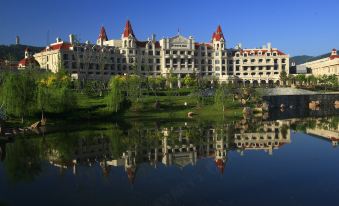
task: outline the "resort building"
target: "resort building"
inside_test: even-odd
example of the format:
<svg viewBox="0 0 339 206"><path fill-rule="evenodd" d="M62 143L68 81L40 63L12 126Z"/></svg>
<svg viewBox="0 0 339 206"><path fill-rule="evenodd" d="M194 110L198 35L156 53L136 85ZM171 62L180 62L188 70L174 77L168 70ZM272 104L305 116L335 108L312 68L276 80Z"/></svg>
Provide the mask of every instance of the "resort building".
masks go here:
<svg viewBox="0 0 339 206"><path fill-rule="evenodd" d="M280 74L283 72L289 73L289 56L276 48L273 48L270 43L260 48L248 49L242 48L240 44L233 48L227 48L227 43L220 25L213 34L210 42L206 43L202 43L196 42L192 36L185 37L180 34L170 38L164 38L159 40L153 35L145 41L140 41L136 36L132 28L130 21L127 21L120 39L108 39L105 28L101 27L96 44L91 44L88 40L85 44L77 41L74 35L69 35L69 42L65 42L58 37L56 42L48 46L42 51L34 55L35 59L39 62L41 68L57 72L62 65L73 77L84 80L89 79L108 79L113 75L126 75L131 73L148 76L165 76L173 75L179 78L178 86L180 86L181 78L187 75L196 75L202 77L219 80L219 82L246 84L279 84Z"/></svg>
<svg viewBox="0 0 339 206"><path fill-rule="evenodd" d="M311 70L311 72L314 76L331 75L335 74L333 75L339 76L339 56L336 49L333 49L330 55L329 56L318 60L307 62L303 64L297 66L297 70L298 68L302 69L302 68Z"/></svg>

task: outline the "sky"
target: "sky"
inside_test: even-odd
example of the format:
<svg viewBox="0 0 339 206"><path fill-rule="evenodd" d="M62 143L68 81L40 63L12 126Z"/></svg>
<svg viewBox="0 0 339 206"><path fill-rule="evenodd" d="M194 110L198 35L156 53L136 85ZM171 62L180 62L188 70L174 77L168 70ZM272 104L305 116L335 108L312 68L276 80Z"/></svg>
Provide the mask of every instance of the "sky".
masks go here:
<svg viewBox="0 0 339 206"><path fill-rule="evenodd" d="M131 21L135 35L140 40L145 40L154 33L158 39L175 36L178 32L185 36L193 36L196 42L209 42L213 33L219 24L221 24L228 48L232 48L238 43L242 43L243 48L257 48L271 41L273 47L278 48L291 56L300 55L319 55L329 52L333 48L339 48L339 0L118 0L57 0L0 0L0 44L15 44L15 37L19 34L22 44L41 46L46 46L48 42L53 43L57 37L67 40L70 33L77 35L83 42L87 40L95 43L101 26L105 27L109 39L119 39L127 19Z"/></svg>

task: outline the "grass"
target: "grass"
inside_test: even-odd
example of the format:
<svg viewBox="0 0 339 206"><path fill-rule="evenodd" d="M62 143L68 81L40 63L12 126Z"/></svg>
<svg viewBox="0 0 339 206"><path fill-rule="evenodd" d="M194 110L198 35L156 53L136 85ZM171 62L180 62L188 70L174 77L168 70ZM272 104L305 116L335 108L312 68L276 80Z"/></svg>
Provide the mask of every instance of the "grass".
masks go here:
<svg viewBox="0 0 339 206"><path fill-rule="evenodd" d="M221 108L217 108L213 103L212 97L207 100L205 105L198 107L195 100L192 96L144 96L139 102L123 108L120 112L116 113L110 112L106 106L104 97L91 97L85 94L77 93L77 108L69 112L60 114L52 113L45 113L49 125L59 125L83 121L84 122L108 122L125 120L148 121L191 121L198 120L211 121L234 120L242 117L242 107L231 99L227 99L225 112L223 113ZM40 119L41 115L42 114L38 113L26 119L24 125L28 126ZM12 117L8 123L15 125L21 125L21 121ZM155 109L154 105L157 100L160 104L160 108ZM191 118L187 117L189 112L193 112L195 115ZM185 107L185 101L187 104Z"/></svg>
<svg viewBox="0 0 339 206"><path fill-rule="evenodd" d="M221 108L217 108L212 103L212 99L207 99L207 104L197 108L195 99L191 96L145 96L136 103L134 103L128 108L119 113L115 114L109 111L105 104L104 98L100 97L89 97L79 93L78 98L79 110L76 112L78 117L86 117L86 119L117 119L121 118L126 119L141 119L145 120L160 119L174 119L189 120L188 115L187 117L188 112L193 112L197 115L193 115L193 119L200 119L213 120L227 118L237 118L242 116L242 109L238 103L234 103L232 99L228 99L226 102L226 110L224 115ZM160 104L160 108L155 108L155 103L157 99ZM185 107L185 102L187 103Z"/></svg>

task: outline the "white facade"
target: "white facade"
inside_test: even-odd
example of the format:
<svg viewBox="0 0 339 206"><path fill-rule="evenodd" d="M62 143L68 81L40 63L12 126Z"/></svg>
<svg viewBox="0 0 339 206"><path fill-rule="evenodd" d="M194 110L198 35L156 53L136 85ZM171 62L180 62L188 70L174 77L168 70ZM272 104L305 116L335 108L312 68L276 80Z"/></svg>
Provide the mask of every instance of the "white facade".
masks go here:
<svg viewBox="0 0 339 206"><path fill-rule="evenodd" d="M301 67L310 68L314 76L331 75L335 74L333 75L339 76L339 56L336 49L333 49L330 56L328 57L313 61L308 62L297 66Z"/></svg>
<svg viewBox="0 0 339 206"><path fill-rule="evenodd" d="M163 76L176 75L179 79L189 74L194 74L202 77L215 78L222 82L247 83L259 84L264 83L279 83L280 75L284 70L288 75L289 61L289 56L275 48L272 48L270 44L259 49L244 49L239 46L231 49L227 49L226 42L220 26L217 29L213 34L211 42L207 43L197 43L192 36L187 38L179 34L171 38L164 38L157 41L154 34L147 41L139 41L134 34L131 24L127 21L124 31L120 39L108 39L104 28L102 27L96 44L85 43L77 43L73 35L70 35L70 42L63 42L58 38L56 43L47 46L45 50L34 55L42 68L57 72L60 65L61 59L66 70L82 79L108 79L113 75L122 75L132 73L137 73L141 75Z"/></svg>

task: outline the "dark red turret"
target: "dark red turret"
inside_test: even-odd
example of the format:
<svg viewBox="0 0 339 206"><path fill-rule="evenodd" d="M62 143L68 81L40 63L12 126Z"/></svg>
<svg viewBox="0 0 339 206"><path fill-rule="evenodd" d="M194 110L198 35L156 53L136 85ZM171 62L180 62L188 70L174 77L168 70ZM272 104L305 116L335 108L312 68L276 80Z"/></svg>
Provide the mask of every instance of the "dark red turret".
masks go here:
<svg viewBox="0 0 339 206"><path fill-rule="evenodd" d="M135 37L131 24L129 20L127 20L124 30L123 35L123 37L129 37L130 35L134 37Z"/></svg>
<svg viewBox="0 0 339 206"><path fill-rule="evenodd" d="M213 33L212 40L221 41L219 40L224 39L224 36L220 25L218 25L216 32Z"/></svg>

